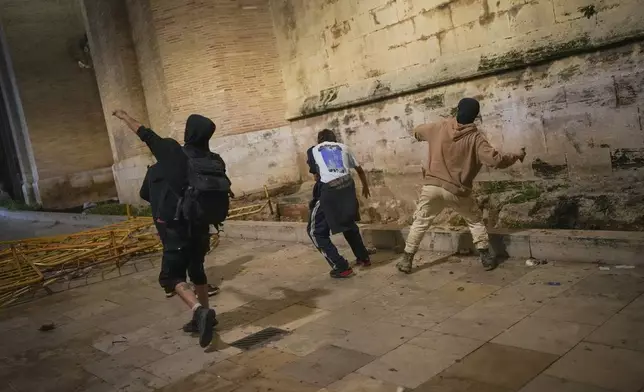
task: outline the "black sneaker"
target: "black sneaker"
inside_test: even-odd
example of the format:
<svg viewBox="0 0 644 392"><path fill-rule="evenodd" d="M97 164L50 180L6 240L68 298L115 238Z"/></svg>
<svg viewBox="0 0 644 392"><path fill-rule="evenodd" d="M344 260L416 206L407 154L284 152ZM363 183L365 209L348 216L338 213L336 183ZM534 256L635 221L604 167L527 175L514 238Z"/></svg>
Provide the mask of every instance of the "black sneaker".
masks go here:
<svg viewBox="0 0 644 392"><path fill-rule="evenodd" d="M494 270L497 266L497 261L495 255L488 249L480 249L479 252L481 262L485 270L488 271Z"/></svg>
<svg viewBox="0 0 644 392"><path fill-rule="evenodd" d="M198 325L196 321L197 320L190 320L189 322L185 324L182 328L185 333L194 334L198 333L199 332ZM215 322L213 329L217 326L218 322L216 319Z"/></svg>
<svg viewBox="0 0 644 392"><path fill-rule="evenodd" d="M353 269L349 268L342 271L334 270L331 271L330 274L331 277L337 279L342 279L351 277L353 274Z"/></svg>
<svg viewBox="0 0 644 392"><path fill-rule="evenodd" d="M206 347L211 343L213 336L213 330L217 323L215 309L207 309L203 307L199 307L194 313L193 318L197 324L199 335L199 343L202 348Z"/></svg>
<svg viewBox="0 0 644 392"><path fill-rule="evenodd" d="M173 290L167 290L166 288L165 293L165 297L167 298L171 298L176 295L176 292Z"/></svg>
<svg viewBox="0 0 644 392"><path fill-rule="evenodd" d="M197 333L199 332L198 327L196 320L192 319L194 320L191 320L183 326L183 331L190 334Z"/></svg>

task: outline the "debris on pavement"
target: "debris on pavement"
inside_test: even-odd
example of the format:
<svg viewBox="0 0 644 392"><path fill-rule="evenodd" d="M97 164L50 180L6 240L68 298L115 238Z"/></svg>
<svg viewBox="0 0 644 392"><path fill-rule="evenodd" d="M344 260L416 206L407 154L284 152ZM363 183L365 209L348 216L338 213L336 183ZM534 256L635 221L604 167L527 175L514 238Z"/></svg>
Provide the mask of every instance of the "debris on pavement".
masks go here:
<svg viewBox="0 0 644 392"><path fill-rule="evenodd" d="M550 281L552 282L547 282L547 285L552 286L561 286L561 283L560 282Z"/></svg>
<svg viewBox="0 0 644 392"><path fill-rule="evenodd" d="M600 266L599 269L601 271L610 271L611 268L606 266Z"/></svg>
<svg viewBox="0 0 644 392"><path fill-rule="evenodd" d="M617 269L633 269L636 267L632 265L618 265L614 267Z"/></svg>
<svg viewBox="0 0 644 392"><path fill-rule="evenodd" d="M533 267L539 265L545 265L549 263L545 260L539 260L534 258L530 258L526 260L525 265L529 267Z"/></svg>
<svg viewBox="0 0 644 392"><path fill-rule="evenodd" d="M46 332L54 330L56 327L54 323L45 323L47 324L43 324L39 327L39 331L44 332Z"/></svg>
<svg viewBox="0 0 644 392"><path fill-rule="evenodd" d="M527 260L526 259L525 265L529 267L531 267L535 266L539 264L537 260L532 258L531 258Z"/></svg>

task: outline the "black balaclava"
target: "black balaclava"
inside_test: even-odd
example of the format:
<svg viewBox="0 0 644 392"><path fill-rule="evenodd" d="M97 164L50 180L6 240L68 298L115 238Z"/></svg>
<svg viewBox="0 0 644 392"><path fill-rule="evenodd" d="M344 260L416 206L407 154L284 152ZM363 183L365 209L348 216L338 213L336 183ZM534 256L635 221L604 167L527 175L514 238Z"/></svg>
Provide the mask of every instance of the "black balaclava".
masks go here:
<svg viewBox="0 0 644 392"><path fill-rule="evenodd" d="M187 119L184 137L185 146L190 146L203 151L209 151L209 141L215 131L216 127L213 121L206 117L192 113Z"/></svg>
<svg viewBox="0 0 644 392"><path fill-rule="evenodd" d="M479 114L480 110L480 106L479 102L475 99L471 98L464 98L458 103L457 112L457 122L460 124L469 124L473 123L476 118Z"/></svg>

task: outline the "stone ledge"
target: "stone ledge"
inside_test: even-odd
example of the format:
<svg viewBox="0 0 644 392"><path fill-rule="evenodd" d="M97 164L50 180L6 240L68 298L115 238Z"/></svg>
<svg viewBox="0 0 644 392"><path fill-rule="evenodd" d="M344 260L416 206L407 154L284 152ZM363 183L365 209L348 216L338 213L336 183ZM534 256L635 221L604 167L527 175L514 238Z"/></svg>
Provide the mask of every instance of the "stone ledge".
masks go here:
<svg viewBox="0 0 644 392"><path fill-rule="evenodd" d="M644 232L554 230L491 230L490 235L492 246L497 253L505 257L520 258L533 257L537 259L564 262L578 262L637 265L644 265L644 261L640 256L644 251ZM310 243L304 223L286 222L230 221L225 223L222 236L230 238L283 241L287 242ZM457 252L462 250L473 251L473 246L470 234L465 230L443 230L437 229L428 233L421 244L421 250L448 252ZM381 249L393 249L401 252L409 228L395 225L360 225L365 241L371 246ZM339 245L346 245L343 236L335 236L334 241Z"/></svg>
<svg viewBox="0 0 644 392"><path fill-rule="evenodd" d="M490 239L494 250L503 257L522 258L533 257L537 259L564 262L579 262L634 265L644 265L641 255L644 251L644 232L602 231L558 230L526 229L528 230L490 230ZM310 243L306 230L306 223L291 222L239 221L228 221L224 225L223 237L235 239L265 240L304 243ZM83 226L102 226L124 221L126 217L25 211L10 211L0 207L0 217L22 220L62 223ZM474 247L468 230L446 230L436 229L428 233L421 244L421 250L445 252L472 251ZM379 225L367 224L360 226L366 243L379 249L390 249L402 251L409 227L397 225ZM334 241L337 245L347 245L342 236L335 236Z"/></svg>
<svg viewBox="0 0 644 392"><path fill-rule="evenodd" d="M602 31L593 31L585 34L568 36L561 31L554 33L561 37L553 41L552 33L547 33L548 43L543 46L536 46L525 49L526 42L518 40L504 43L502 52L498 52L493 44L467 51L461 55L441 58L439 62L428 64L417 64L389 72L380 76L361 80L355 83L330 86L315 95L296 97L288 100L286 118L291 121L318 116L326 113L369 104L387 99L391 99L404 95L503 73L575 55L583 54L640 41L644 38L641 30L623 32L609 37L601 36ZM535 38L533 42L540 42L544 38Z"/></svg>

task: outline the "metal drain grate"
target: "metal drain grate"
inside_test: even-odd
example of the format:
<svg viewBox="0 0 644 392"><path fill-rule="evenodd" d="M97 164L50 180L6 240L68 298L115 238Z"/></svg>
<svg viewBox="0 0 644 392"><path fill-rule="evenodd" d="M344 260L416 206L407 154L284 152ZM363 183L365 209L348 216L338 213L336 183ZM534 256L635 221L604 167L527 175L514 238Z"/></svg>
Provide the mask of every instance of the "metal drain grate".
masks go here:
<svg viewBox="0 0 644 392"><path fill-rule="evenodd" d="M287 334L289 332L278 328L269 327L243 338L236 341L229 345L244 350L248 350L278 339Z"/></svg>

